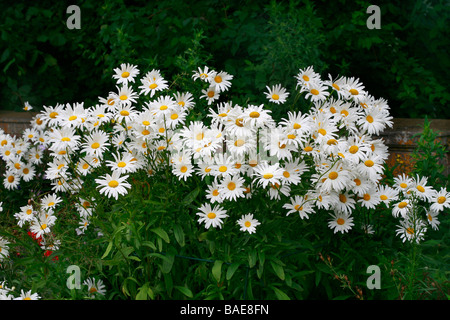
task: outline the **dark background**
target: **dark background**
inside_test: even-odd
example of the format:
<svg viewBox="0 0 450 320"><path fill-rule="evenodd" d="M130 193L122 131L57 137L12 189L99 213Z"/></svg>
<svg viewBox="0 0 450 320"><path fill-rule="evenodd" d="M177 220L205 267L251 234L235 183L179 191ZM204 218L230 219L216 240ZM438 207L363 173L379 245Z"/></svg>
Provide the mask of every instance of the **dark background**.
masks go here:
<svg viewBox="0 0 450 320"><path fill-rule="evenodd" d="M223 70L234 75L233 86L229 97L249 101L264 100L265 86L281 83L291 92L295 90L295 76L299 69L312 65L326 79L329 75L352 76L360 80L374 97L388 99L393 117L420 118L449 118L449 94L450 3L446 1L379 1L375 3L367 1L247 1L208 0L184 2L180 1L131 1L119 0L89 1L2 1L0 8L0 73L1 109L19 111L28 100L37 112L44 106L85 101L88 106L98 102L98 97L115 90L115 83L112 79L113 69L125 62L138 65L142 73L159 68L166 79L173 80L179 74L190 74L200 66L207 65L217 70ZM381 29L367 29L366 22L370 15L365 10L373 3L381 8ZM78 5L81 11L81 29L67 29L66 22L71 14L65 12L70 4Z"/></svg>

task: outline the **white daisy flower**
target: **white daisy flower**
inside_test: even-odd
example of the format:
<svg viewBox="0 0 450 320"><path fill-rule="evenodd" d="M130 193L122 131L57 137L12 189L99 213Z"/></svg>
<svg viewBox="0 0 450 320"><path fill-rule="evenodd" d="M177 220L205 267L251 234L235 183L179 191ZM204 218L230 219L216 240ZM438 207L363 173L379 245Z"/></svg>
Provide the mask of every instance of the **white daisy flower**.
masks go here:
<svg viewBox="0 0 450 320"><path fill-rule="evenodd" d="M209 70L209 67L207 66L206 65L203 69L199 67L198 70L194 70L193 73L192 77L194 81L198 79L202 80L203 81L209 82L212 76L215 72L214 70Z"/></svg>
<svg viewBox="0 0 450 320"><path fill-rule="evenodd" d="M247 232L249 232L251 234L256 232L256 227L261 224L258 220L253 217L253 214L245 214L247 215L242 215L240 219L237 222L237 223L240 227L240 231Z"/></svg>
<svg viewBox="0 0 450 320"><path fill-rule="evenodd" d="M269 92L265 92L266 96L266 97L269 101L277 104L281 104L285 103L289 95L289 94L284 87L281 87L281 83L271 87L267 86L266 87L267 91Z"/></svg>
<svg viewBox="0 0 450 320"><path fill-rule="evenodd" d="M420 219L412 219L408 217L403 218L405 219L400 220L400 225L397 225L396 235L400 236L400 237L404 243L406 241L419 243L422 239L423 240L427 229L425 223Z"/></svg>
<svg viewBox="0 0 450 320"><path fill-rule="evenodd" d="M237 198L245 197L244 193L246 190L244 186L245 181L244 178L234 175L236 176L228 176L223 179L220 185L220 189L219 191L221 195L221 197L225 200L232 200L236 202Z"/></svg>
<svg viewBox="0 0 450 320"><path fill-rule="evenodd" d="M96 295L99 294L104 296L106 293L106 288L102 280L100 279L96 281L95 277L93 278L90 277L84 281L83 284L87 286L87 290L90 298L95 298Z"/></svg>
<svg viewBox="0 0 450 320"><path fill-rule="evenodd" d="M136 77L139 73L138 67L127 63L121 63L120 68L116 68L113 70L115 73L112 77L117 80L117 84L129 85L129 82L134 82Z"/></svg>
<svg viewBox="0 0 450 320"><path fill-rule="evenodd" d="M440 221L438 219L439 212L433 211L434 210L430 210L426 212L427 216L427 220L428 222L431 226L433 230L438 230L439 228Z"/></svg>
<svg viewBox="0 0 450 320"><path fill-rule="evenodd" d="M98 185L97 188L100 188L100 194L105 194L108 198L113 197L117 200L119 195L124 195L128 193L127 189L131 188L130 184L126 182L128 175L121 177L119 171L113 171L111 175L109 174L102 176L98 179L95 179L95 181Z"/></svg>
<svg viewBox="0 0 450 320"><path fill-rule="evenodd" d="M215 87L218 92L218 93L226 91L231 87L231 80L233 79L233 75L231 75L224 71L220 71L222 72L213 72L210 77L208 77L211 86Z"/></svg>
<svg viewBox="0 0 450 320"><path fill-rule="evenodd" d="M198 209L201 211L196 214L199 216L198 222L201 223L205 223L205 228L209 229L211 226L215 228L219 227L220 228L222 227L223 221L224 218L228 217L225 210L220 206L218 205L211 207L211 205L207 203L208 204L204 204Z"/></svg>
<svg viewBox="0 0 450 320"><path fill-rule="evenodd" d="M202 94L200 97L200 99L205 98L207 101L209 106L210 105L215 101L218 100L220 96L219 93L220 92L214 85L210 85L207 90L201 90Z"/></svg>
<svg viewBox="0 0 450 320"><path fill-rule="evenodd" d="M107 133L100 130L94 130L90 135L85 138L85 142L80 146L82 147L81 152L86 152L87 155L102 158L104 152L110 145L109 141L109 137Z"/></svg>
<svg viewBox="0 0 450 320"><path fill-rule="evenodd" d="M432 197L430 209L437 212L443 211L446 208L450 208L450 192L448 192L445 188L441 187L441 189L435 193L433 197Z"/></svg>
<svg viewBox="0 0 450 320"><path fill-rule="evenodd" d="M347 232L352 229L353 225L354 227L353 218L349 213L339 212L341 213L330 214L331 218L328 223L329 228L335 231L334 232L334 233L341 232L342 234Z"/></svg>
<svg viewBox="0 0 450 320"><path fill-rule="evenodd" d="M26 292L22 289L21 288L21 292L19 297L13 299L16 300L40 300L41 297L40 297L38 293L32 293L32 291L30 290Z"/></svg>
<svg viewBox="0 0 450 320"><path fill-rule="evenodd" d="M256 180L258 185L260 185L264 188L271 184L281 184L281 178L282 180L284 170L279 167L279 163L275 163L274 165L270 165L265 161L264 163L258 164L254 169L253 175Z"/></svg>

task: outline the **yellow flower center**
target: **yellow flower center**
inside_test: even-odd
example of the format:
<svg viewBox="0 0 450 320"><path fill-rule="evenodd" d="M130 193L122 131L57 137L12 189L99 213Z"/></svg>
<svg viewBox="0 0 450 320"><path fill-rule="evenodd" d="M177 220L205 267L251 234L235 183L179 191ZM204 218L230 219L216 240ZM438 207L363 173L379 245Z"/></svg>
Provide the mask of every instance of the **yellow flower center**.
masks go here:
<svg viewBox="0 0 450 320"><path fill-rule="evenodd" d="M216 188L214 191L213 189L212 195L214 196L218 196L219 194L219 192Z"/></svg>
<svg viewBox="0 0 450 320"><path fill-rule="evenodd" d="M207 214L207 216L209 219L213 219L216 218L216 214L213 212L211 212Z"/></svg>
<svg viewBox="0 0 450 320"><path fill-rule="evenodd" d="M309 152L313 150L314 149L310 146L308 146L304 148L305 153L306 152Z"/></svg>
<svg viewBox="0 0 450 320"><path fill-rule="evenodd" d="M398 206L401 210L402 209L406 207L407 206L407 202L402 201L402 202L399 203Z"/></svg>
<svg viewBox="0 0 450 320"><path fill-rule="evenodd" d="M84 163L82 167L83 169L87 170L89 168L89 164L85 163Z"/></svg>
<svg viewBox="0 0 450 320"><path fill-rule="evenodd" d="M335 83L333 83L332 86L334 88L338 91L340 90L340 87Z"/></svg>
<svg viewBox="0 0 450 320"><path fill-rule="evenodd" d="M125 167L126 165L126 163L121 161L122 162L120 162L116 165L121 168Z"/></svg>
<svg viewBox="0 0 450 320"><path fill-rule="evenodd" d="M183 173L187 172L188 168L186 166L182 166L180 169L181 172Z"/></svg>
<svg viewBox="0 0 450 320"><path fill-rule="evenodd" d="M267 173L263 175L264 180L265 179L269 179L273 178L273 174L269 173Z"/></svg>
<svg viewBox="0 0 450 320"><path fill-rule="evenodd" d="M424 187L423 187L419 185L415 188L418 188L416 189L422 193L426 192L425 191Z"/></svg>
<svg viewBox="0 0 450 320"><path fill-rule="evenodd" d="M50 118L55 119L58 115L58 113L56 112L51 112L49 115Z"/></svg>
<svg viewBox="0 0 450 320"><path fill-rule="evenodd" d="M339 196L339 200L343 203L346 203L347 201L347 199L345 195L344 194L340 194Z"/></svg>
<svg viewBox="0 0 450 320"><path fill-rule="evenodd" d="M443 204L446 200L446 197L442 196L438 197L437 201L439 204Z"/></svg>
<svg viewBox="0 0 450 320"><path fill-rule="evenodd" d="M235 124L240 127L243 127L243 120L242 118L238 118L237 120L236 118Z"/></svg>
<svg viewBox="0 0 450 320"><path fill-rule="evenodd" d="M252 118L258 118L260 115L260 113L255 111L252 112L248 115Z"/></svg>
<svg viewBox="0 0 450 320"><path fill-rule="evenodd" d="M290 173L288 171L284 171L283 174L283 175L285 178L289 178L290 177Z"/></svg>
<svg viewBox="0 0 450 320"><path fill-rule="evenodd" d="M154 89L158 87L159 86L155 83L153 83L149 85L149 88L153 90Z"/></svg>
<svg viewBox="0 0 450 320"><path fill-rule="evenodd" d="M32 213L32 209L28 209L26 212L27 215L30 215Z"/></svg>
<svg viewBox="0 0 450 320"><path fill-rule="evenodd" d="M356 186L360 186L361 184L361 183L360 179L356 178L354 181L356 185Z"/></svg>
<svg viewBox="0 0 450 320"><path fill-rule="evenodd" d="M407 184L406 183L402 183L401 182L400 187L404 189L407 188Z"/></svg>
<svg viewBox="0 0 450 320"><path fill-rule="evenodd" d="M317 131L322 135L325 136L327 133L325 129L322 128Z"/></svg>
<svg viewBox="0 0 450 320"><path fill-rule="evenodd" d="M337 140L335 139L329 139L327 142L328 145L336 145L337 144Z"/></svg>
<svg viewBox="0 0 450 320"><path fill-rule="evenodd" d="M170 116L170 117L172 120L176 120L178 118L178 114L175 113Z"/></svg>
<svg viewBox="0 0 450 320"><path fill-rule="evenodd" d="M14 166L16 169L20 169L21 167L20 163L15 163Z"/></svg>
<svg viewBox="0 0 450 320"><path fill-rule="evenodd" d="M217 115L220 117L225 117L229 114L225 113L221 113Z"/></svg>
<svg viewBox="0 0 450 320"><path fill-rule="evenodd" d="M109 187L114 188L118 187L119 184L118 181L114 180L111 180L108 184Z"/></svg>
<svg viewBox="0 0 450 320"><path fill-rule="evenodd" d="M208 91L207 95L209 98L213 98L215 94L215 92L213 91Z"/></svg>
<svg viewBox="0 0 450 320"><path fill-rule="evenodd" d="M233 182L229 182L227 186L228 189L232 191L233 190L236 188L236 184Z"/></svg>
<svg viewBox="0 0 450 320"><path fill-rule="evenodd" d="M279 100L279 95L277 94L273 94L272 97L273 100Z"/></svg>
<svg viewBox="0 0 450 320"><path fill-rule="evenodd" d="M141 123L146 126L150 125L150 122L146 120L145 120Z"/></svg>
<svg viewBox="0 0 450 320"><path fill-rule="evenodd" d="M345 224L345 220L341 218L338 218L336 222L337 222L338 225L342 225Z"/></svg>
<svg viewBox="0 0 450 320"><path fill-rule="evenodd" d="M68 142L72 140L68 137L64 137L60 140L66 142Z"/></svg>
<svg viewBox="0 0 450 320"><path fill-rule="evenodd" d="M239 139L237 140L236 140L234 144L236 147L240 147L244 145L245 143L245 141L240 139Z"/></svg>
<svg viewBox="0 0 450 320"><path fill-rule="evenodd" d="M70 116L68 120L71 121L73 121L77 119L77 116L75 115L71 115L73 116Z"/></svg>
<svg viewBox="0 0 450 320"><path fill-rule="evenodd" d="M345 117L347 117L349 114L350 113L346 110L342 110L340 113Z"/></svg>
<svg viewBox="0 0 450 320"><path fill-rule="evenodd" d="M349 92L353 95L357 95L360 93L355 89L350 89Z"/></svg>
<svg viewBox="0 0 450 320"><path fill-rule="evenodd" d="M151 132L146 129L145 128L142 132L143 135L149 135L150 133Z"/></svg>
<svg viewBox="0 0 450 320"><path fill-rule="evenodd" d="M410 227L406 229L406 230L408 234L413 235L415 232L414 228Z"/></svg>
<svg viewBox="0 0 450 320"><path fill-rule="evenodd" d="M217 83L221 83L222 81L222 77L218 75L216 77L215 75L214 81Z"/></svg>
<svg viewBox="0 0 450 320"><path fill-rule="evenodd" d="M128 96L126 95L122 95L118 98L121 98L119 99L123 101L128 99Z"/></svg>
<svg viewBox="0 0 450 320"><path fill-rule="evenodd" d="M371 160L367 160L364 162L367 167L372 167L374 164L375 163Z"/></svg>
<svg viewBox="0 0 450 320"><path fill-rule="evenodd" d="M252 224L248 221L247 221L244 223L245 227L249 228L251 225Z"/></svg>
<svg viewBox="0 0 450 320"><path fill-rule="evenodd" d="M338 178L338 173L333 171L333 173L332 171L329 175L329 178L332 180L336 180L334 179Z"/></svg>
<svg viewBox="0 0 450 320"><path fill-rule="evenodd" d="M310 92L314 95L318 95L319 93L320 92L316 89L312 89Z"/></svg>
<svg viewBox="0 0 450 320"><path fill-rule="evenodd" d="M97 292L97 289L95 287L91 287L89 290L89 294L90 292L91 294Z"/></svg>
<svg viewBox="0 0 450 320"><path fill-rule="evenodd" d="M126 78L130 76L130 73L126 71L125 71L121 74L122 78Z"/></svg>
<svg viewBox="0 0 450 320"><path fill-rule="evenodd" d="M9 183L13 183L15 179L14 176L8 176L8 179L7 179Z"/></svg>
<svg viewBox="0 0 450 320"><path fill-rule="evenodd" d="M122 110L121 112L120 110L120 115L126 117L124 116L129 116L130 113L126 110Z"/></svg>
<svg viewBox="0 0 450 320"><path fill-rule="evenodd" d="M301 128L301 125L297 123L294 123L293 128L296 130Z"/></svg>
<svg viewBox="0 0 450 320"><path fill-rule="evenodd" d="M91 147L92 149L96 149L100 147L100 144L96 142L92 144Z"/></svg>
<svg viewBox="0 0 450 320"><path fill-rule="evenodd" d="M371 198L370 194L364 194L363 198L365 201L369 201Z"/></svg>
<svg viewBox="0 0 450 320"><path fill-rule="evenodd" d="M162 105L161 107L160 105L160 110L163 111L168 109L168 106L166 105Z"/></svg>
<svg viewBox="0 0 450 320"><path fill-rule="evenodd" d="M385 201L389 198L385 195L381 195L380 198L381 200Z"/></svg>
<svg viewBox="0 0 450 320"><path fill-rule="evenodd" d="M303 75L302 77L304 81L309 81L310 79L307 75Z"/></svg>
<svg viewBox="0 0 450 320"><path fill-rule="evenodd" d="M349 150L350 153L354 154L359 151L359 147L355 145L354 145L350 147Z"/></svg>
<svg viewBox="0 0 450 320"><path fill-rule="evenodd" d="M46 224L42 224L40 227L41 230L43 230L47 228L47 225Z"/></svg>
<svg viewBox="0 0 450 320"><path fill-rule="evenodd" d="M225 166L220 166L219 169L220 173L221 171L222 173L227 171L227 167Z"/></svg>
<svg viewBox="0 0 450 320"><path fill-rule="evenodd" d="M369 123L373 123L374 120L372 116L368 115L366 118L366 119Z"/></svg>

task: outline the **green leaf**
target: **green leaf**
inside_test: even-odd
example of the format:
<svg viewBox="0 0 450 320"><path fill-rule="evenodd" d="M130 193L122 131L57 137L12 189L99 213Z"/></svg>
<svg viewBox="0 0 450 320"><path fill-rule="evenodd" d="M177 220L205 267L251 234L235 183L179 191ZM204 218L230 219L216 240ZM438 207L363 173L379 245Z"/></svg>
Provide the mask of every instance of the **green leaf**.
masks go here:
<svg viewBox="0 0 450 320"><path fill-rule="evenodd" d="M111 243L110 241L105 252L101 258L102 259L103 259L108 255L112 248L113 244L112 240Z"/></svg>
<svg viewBox="0 0 450 320"><path fill-rule="evenodd" d="M181 247L184 247L185 243L185 235L183 230L181 226L177 224L173 226L174 234L176 240Z"/></svg>
<svg viewBox="0 0 450 320"><path fill-rule="evenodd" d="M192 203L198 195L200 191L200 188L198 187L192 191L184 198L183 203L185 205Z"/></svg>
<svg viewBox="0 0 450 320"><path fill-rule="evenodd" d="M240 264L241 263L232 263L232 264L228 266L227 272L226 275L226 279L229 280L231 279L238 268L239 268Z"/></svg>
<svg viewBox="0 0 450 320"><path fill-rule="evenodd" d="M288 295L278 288L274 287L271 288L274 290L274 291L276 295L279 300L291 300L288 296Z"/></svg>
<svg viewBox="0 0 450 320"><path fill-rule="evenodd" d="M217 282L220 282L222 269L223 261L219 260L216 260L214 263L212 270L213 277L214 277Z"/></svg>
<svg viewBox="0 0 450 320"><path fill-rule="evenodd" d="M284 281L285 280L285 276L284 269L282 266L275 262L271 260L270 263L277 276L282 280Z"/></svg>
<svg viewBox="0 0 450 320"><path fill-rule="evenodd" d="M156 234L167 243L170 243L170 240L168 234L162 228L158 227L159 228L154 228L149 230L153 232Z"/></svg>
<svg viewBox="0 0 450 320"><path fill-rule="evenodd" d="M175 288L181 292L181 293L190 298L193 298L193 294L192 291L188 288L180 286L175 286Z"/></svg>
<svg viewBox="0 0 450 320"><path fill-rule="evenodd" d="M253 249L249 252L248 257L249 266L251 269L254 265L255 266L257 259L257 254L256 250Z"/></svg>
<svg viewBox="0 0 450 320"><path fill-rule="evenodd" d="M148 294L149 283L145 283L139 290L136 296L136 300L147 300Z"/></svg>
<svg viewBox="0 0 450 320"><path fill-rule="evenodd" d="M169 273L171 270L172 269L175 258L176 252L172 251L175 249L171 248L170 248L168 253L166 255L166 259L164 259L162 264L161 271L164 273Z"/></svg>

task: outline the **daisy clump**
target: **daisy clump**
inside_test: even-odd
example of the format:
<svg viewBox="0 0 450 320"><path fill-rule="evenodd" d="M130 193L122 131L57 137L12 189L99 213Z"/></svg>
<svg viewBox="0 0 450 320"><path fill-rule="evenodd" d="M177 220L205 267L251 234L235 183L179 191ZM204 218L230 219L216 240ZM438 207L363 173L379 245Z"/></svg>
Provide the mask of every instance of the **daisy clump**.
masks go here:
<svg viewBox="0 0 450 320"><path fill-rule="evenodd" d="M277 224L277 235L296 223L312 224L312 217L318 217L333 236L346 237L358 231L373 237L379 230L371 226L381 210L389 210L398 227L394 231L401 241L422 242L430 230L438 230L440 215L450 208L450 194L446 188L435 190L427 177L401 175L394 178L393 185L383 184L384 166L388 157L387 146L377 136L393 124L387 100L371 96L359 78L337 76L324 79L310 66L300 69L293 77L296 81L296 88L286 88L281 84L267 84L256 100L237 103L231 98L235 75L207 66L199 66L188 78L194 85L185 88L178 83L171 83L160 69L143 70L125 62L113 70L112 79L116 88L98 99L94 105L88 106L81 102L45 106L30 123L30 129L18 136L12 136L0 130L1 184L8 193L44 184L49 188L43 193L37 186L32 199L20 205L12 214L17 224L38 239L41 250L53 252L66 245L54 232L67 216L58 213L69 210L76 236L82 237L94 231L95 226L107 227L118 211L125 212L128 220L117 224L122 228L134 222L134 214L149 204L166 207L177 204L172 217L161 215L158 224L192 221L197 229L206 229L207 236L195 234L195 239L220 237L220 233L238 235L247 241L259 237L265 223L284 218L287 223ZM295 105L279 119L274 117L273 108L282 108L290 96L302 97L311 107L306 111L295 110ZM86 281L89 296L106 293L102 282L91 279ZM0 262L9 257L8 239L0 238ZM151 207L145 217L150 220L161 211ZM6 198L0 193L0 212L6 209ZM172 232L182 244L181 233L173 228ZM135 230L149 230L150 226L144 223ZM158 249L153 242L143 241L149 248ZM182 195L180 190L190 190L188 195ZM24 291L24 297L37 297ZM146 191L145 198L135 195ZM122 238L131 239L131 231ZM144 258L131 255L135 261Z"/></svg>

